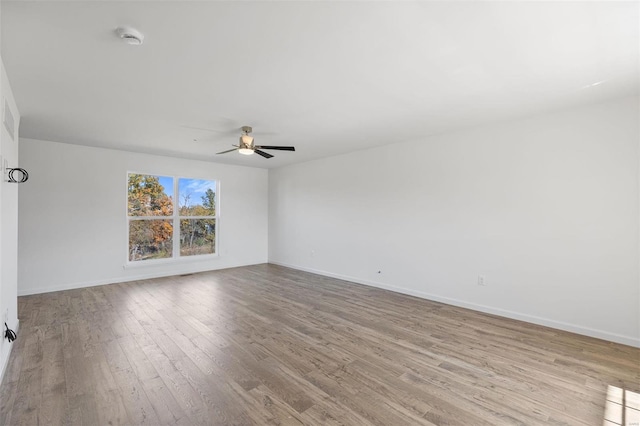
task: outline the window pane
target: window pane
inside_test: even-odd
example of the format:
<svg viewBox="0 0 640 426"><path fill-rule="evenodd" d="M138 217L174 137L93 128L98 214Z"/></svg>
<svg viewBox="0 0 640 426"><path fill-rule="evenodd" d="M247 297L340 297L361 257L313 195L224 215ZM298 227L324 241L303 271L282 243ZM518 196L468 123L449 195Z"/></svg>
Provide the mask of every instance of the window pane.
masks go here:
<svg viewBox="0 0 640 426"><path fill-rule="evenodd" d="M173 229L172 220L158 219L150 220L131 220L129 223L129 261L137 261L153 259L172 258L172 253Z"/></svg>
<svg viewBox="0 0 640 426"><path fill-rule="evenodd" d="M208 254L215 254L215 219L180 219L180 256L186 256Z"/></svg>
<svg viewBox="0 0 640 426"><path fill-rule="evenodd" d="M178 187L179 195L179 212L180 216L216 216L216 181L182 178L180 178Z"/></svg>
<svg viewBox="0 0 640 426"><path fill-rule="evenodd" d="M173 216L173 178L171 177L136 174L128 174L128 216Z"/></svg>

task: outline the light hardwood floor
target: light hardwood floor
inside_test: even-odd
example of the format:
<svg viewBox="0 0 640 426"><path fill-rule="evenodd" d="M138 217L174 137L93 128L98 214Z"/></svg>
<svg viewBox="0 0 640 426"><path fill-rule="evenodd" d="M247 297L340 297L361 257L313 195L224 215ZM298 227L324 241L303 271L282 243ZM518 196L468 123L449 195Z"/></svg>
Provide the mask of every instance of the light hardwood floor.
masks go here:
<svg viewBox="0 0 640 426"><path fill-rule="evenodd" d="M603 424L608 386L640 392L640 349L629 347L271 265L256 266L29 296L19 298L20 330L1 389L0 424L87 424L213 424L398 425ZM627 401L629 413L635 416L634 401Z"/></svg>

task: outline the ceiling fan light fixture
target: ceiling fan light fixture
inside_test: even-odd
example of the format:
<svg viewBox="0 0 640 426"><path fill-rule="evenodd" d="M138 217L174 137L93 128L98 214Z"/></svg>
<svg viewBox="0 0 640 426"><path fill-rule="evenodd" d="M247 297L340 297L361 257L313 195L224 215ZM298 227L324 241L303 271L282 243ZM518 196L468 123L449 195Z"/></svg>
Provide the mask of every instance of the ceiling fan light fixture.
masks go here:
<svg viewBox="0 0 640 426"><path fill-rule="evenodd" d="M239 148L238 152L241 154L246 155L250 155L254 154L253 142L254 138L246 134L244 134L240 137L239 144Z"/></svg>

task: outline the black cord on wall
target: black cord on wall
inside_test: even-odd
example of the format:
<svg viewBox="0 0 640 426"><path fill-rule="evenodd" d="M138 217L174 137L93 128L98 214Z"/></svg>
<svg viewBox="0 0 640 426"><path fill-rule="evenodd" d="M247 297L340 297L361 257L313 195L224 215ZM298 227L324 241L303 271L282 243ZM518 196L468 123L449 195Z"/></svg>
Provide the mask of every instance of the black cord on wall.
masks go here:
<svg viewBox="0 0 640 426"><path fill-rule="evenodd" d="M9 342L13 342L17 337L15 332L9 328L6 322L5 323L6 330L5 332L5 336L3 336L9 340Z"/></svg>
<svg viewBox="0 0 640 426"><path fill-rule="evenodd" d="M28 173L25 169L21 168L8 168L7 176L8 178L7 182L12 183L23 183L27 181L29 177ZM15 172L19 172L21 175L19 179L16 178L15 173Z"/></svg>

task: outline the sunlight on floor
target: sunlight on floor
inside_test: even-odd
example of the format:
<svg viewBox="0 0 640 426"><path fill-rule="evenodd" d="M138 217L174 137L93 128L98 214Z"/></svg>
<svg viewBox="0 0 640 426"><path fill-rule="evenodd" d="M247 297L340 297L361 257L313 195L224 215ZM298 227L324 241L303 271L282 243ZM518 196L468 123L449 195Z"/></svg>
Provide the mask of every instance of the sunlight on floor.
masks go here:
<svg viewBox="0 0 640 426"><path fill-rule="evenodd" d="M640 394L614 386L608 385L603 425L606 426L620 425L625 426L640 426Z"/></svg>

